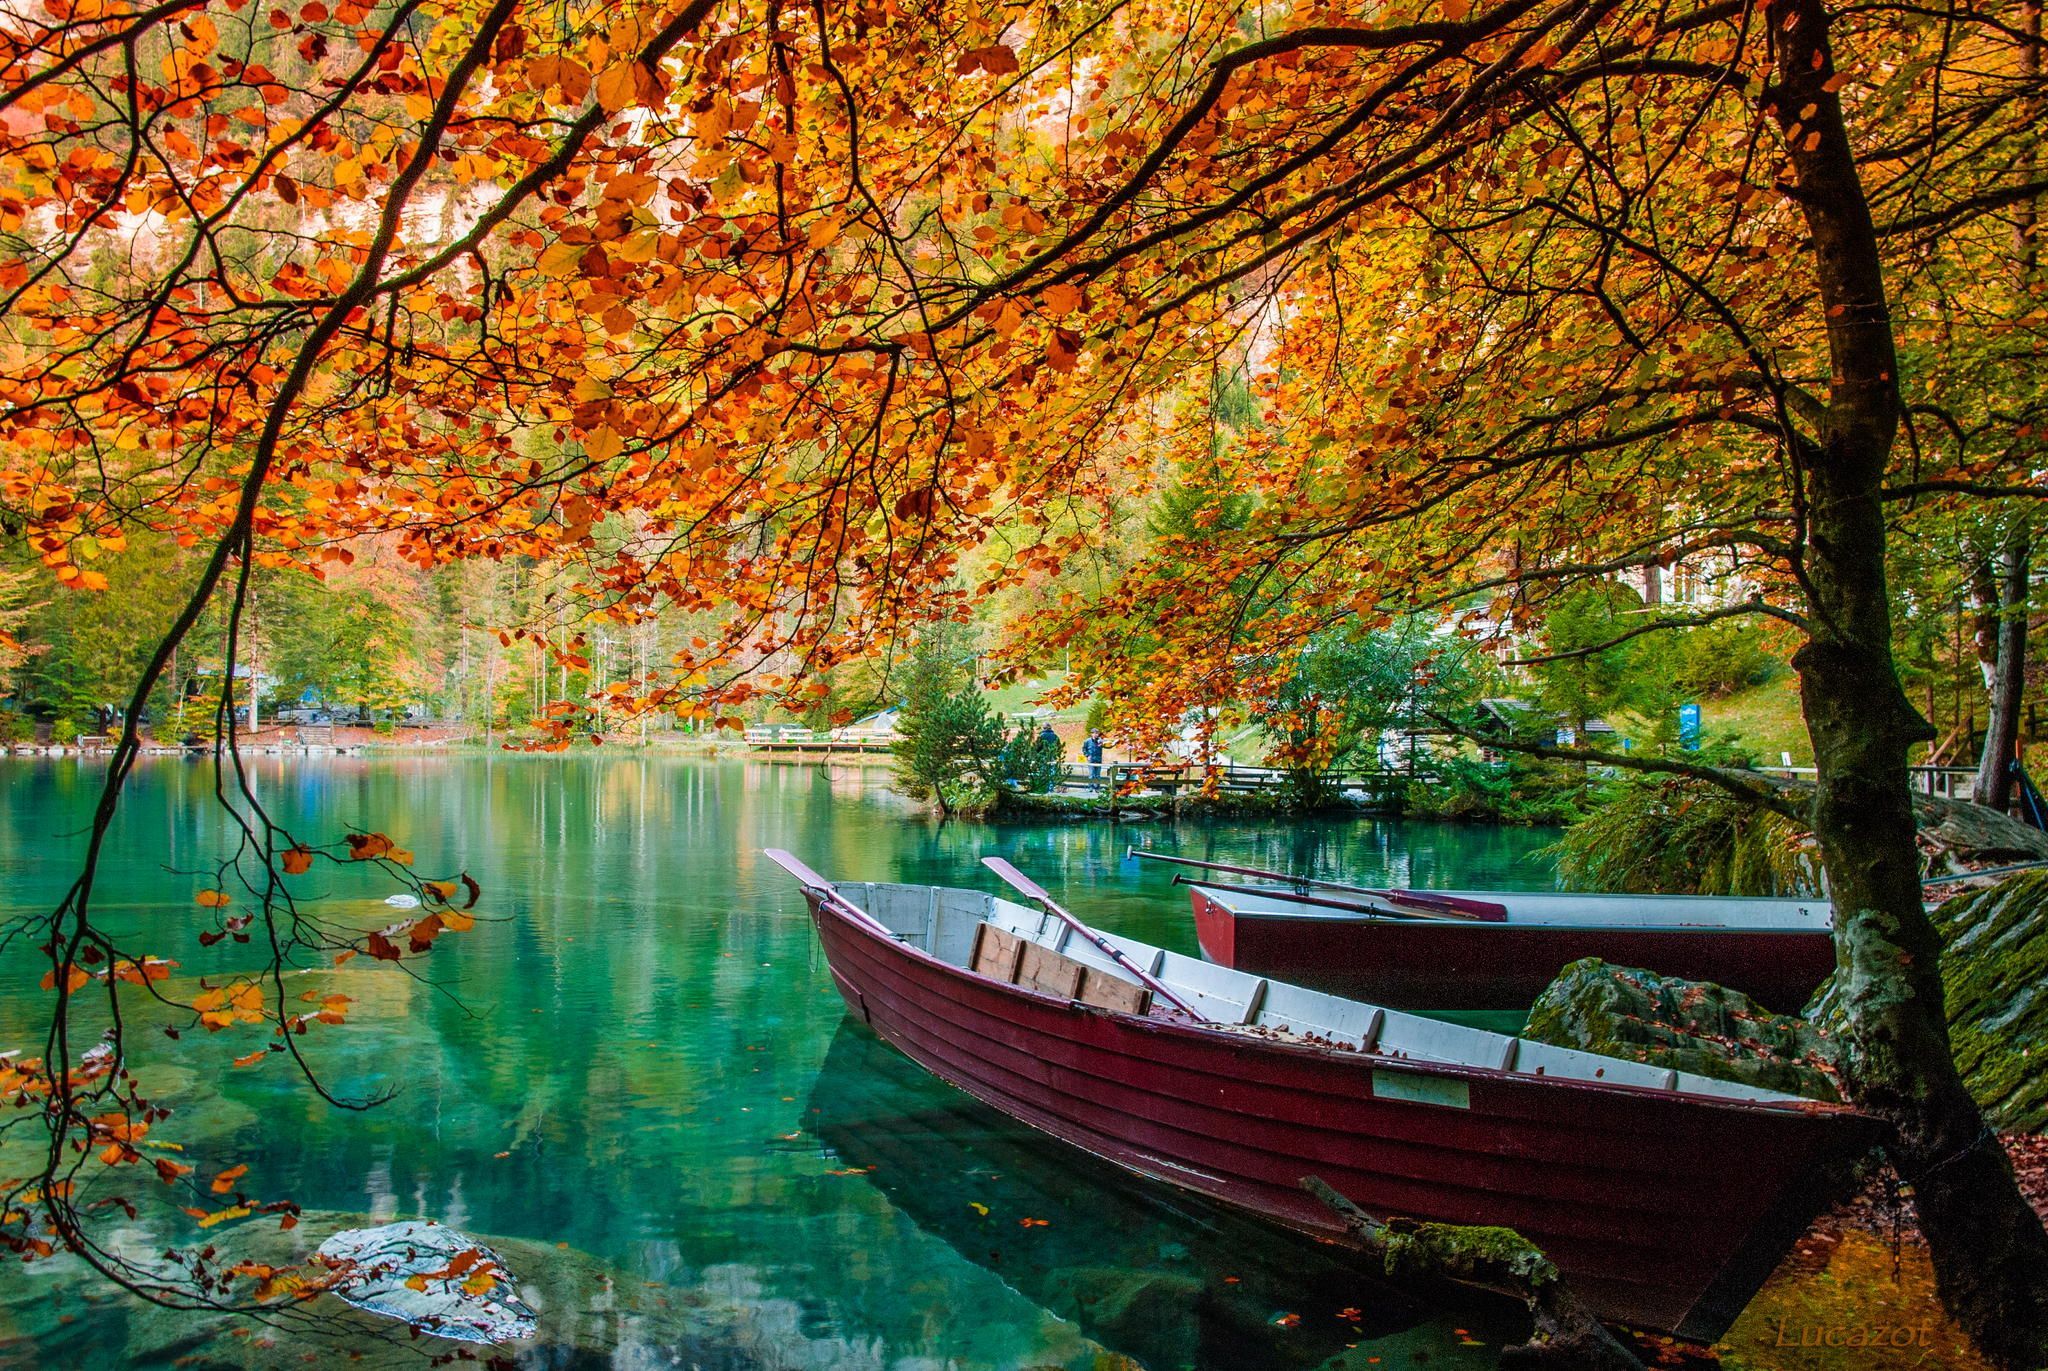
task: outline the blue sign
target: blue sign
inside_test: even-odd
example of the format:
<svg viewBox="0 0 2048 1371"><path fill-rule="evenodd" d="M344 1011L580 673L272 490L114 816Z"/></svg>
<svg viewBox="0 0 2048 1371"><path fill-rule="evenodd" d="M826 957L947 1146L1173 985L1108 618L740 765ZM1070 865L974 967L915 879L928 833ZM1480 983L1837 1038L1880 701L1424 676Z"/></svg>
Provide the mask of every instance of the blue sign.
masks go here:
<svg viewBox="0 0 2048 1371"><path fill-rule="evenodd" d="M1701 713L1700 706L1694 702L1680 705L1678 713L1679 739L1682 747L1688 750L1697 750L1700 745L1701 727Z"/></svg>

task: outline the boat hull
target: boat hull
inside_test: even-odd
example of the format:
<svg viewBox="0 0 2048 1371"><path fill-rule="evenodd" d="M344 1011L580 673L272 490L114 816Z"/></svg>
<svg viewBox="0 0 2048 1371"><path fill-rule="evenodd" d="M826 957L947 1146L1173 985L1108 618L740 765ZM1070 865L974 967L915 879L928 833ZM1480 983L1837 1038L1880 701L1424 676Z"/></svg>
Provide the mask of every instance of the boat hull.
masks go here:
<svg viewBox="0 0 2048 1371"><path fill-rule="evenodd" d="M1797 1012L1836 966L1832 935L1827 930L1541 926L1437 920L1274 914L1234 911L1197 888L1192 895L1197 937L1205 957L1225 966L1391 1007L1447 1010L1527 1008L1567 964L1586 957L1736 989L1776 1012Z"/></svg>
<svg viewBox="0 0 2048 1371"><path fill-rule="evenodd" d="M1835 1107L1783 1107L1527 1076L1286 1043L1091 1008L975 975L861 925L812 896L811 908L835 983L854 1013L933 1074L1026 1124L1125 1168L1334 1242L1350 1241L1341 1221L1301 1189L1302 1178L1317 1175L1368 1212L1386 1218L1511 1226L1542 1247L1600 1316L1707 1342L1722 1333L1832 1192L1838 1166L1869 1144L1869 1121Z"/></svg>

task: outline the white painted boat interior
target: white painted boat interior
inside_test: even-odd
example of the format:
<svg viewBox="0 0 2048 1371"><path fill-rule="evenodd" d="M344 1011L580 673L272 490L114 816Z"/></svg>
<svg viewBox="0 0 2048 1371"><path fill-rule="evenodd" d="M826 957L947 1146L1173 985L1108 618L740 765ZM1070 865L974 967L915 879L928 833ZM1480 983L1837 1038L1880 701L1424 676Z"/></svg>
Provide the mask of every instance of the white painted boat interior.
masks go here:
<svg viewBox="0 0 2048 1371"><path fill-rule="evenodd" d="M1127 938L1093 931L1223 1030L1298 1039L1318 1039L1358 1051L1417 1061L1760 1102L1792 1102L1796 1096L1591 1053L1552 1046L1343 998L1220 966ZM1127 981L1143 981L1057 917L980 891L902 884L840 883L834 889L905 943L963 969L969 967L977 925L986 922Z"/></svg>
<svg viewBox="0 0 2048 1371"><path fill-rule="evenodd" d="M1780 899L1692 896L1659 896L1447 890L1416 891L1420 894L1455 896L1495 903L1507 909L1506 921L1439 919L1475 928L1511 926L1770 931L1825 931L1831 927L1831 907L1825 899ZM1348 921L1358 914L1289 899L1289 892L1194 885L1195 889L1234 913ZM1395 907L1366 895L1317 889L1315 898L1361 904L1390 917L1417 918L1416 911Z"/></svg>

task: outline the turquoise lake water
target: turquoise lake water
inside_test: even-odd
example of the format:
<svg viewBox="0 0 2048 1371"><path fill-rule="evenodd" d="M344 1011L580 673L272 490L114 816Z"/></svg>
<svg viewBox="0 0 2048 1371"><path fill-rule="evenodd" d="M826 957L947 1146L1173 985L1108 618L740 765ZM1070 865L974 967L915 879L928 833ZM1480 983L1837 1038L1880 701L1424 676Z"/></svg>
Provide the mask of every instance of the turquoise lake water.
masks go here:
<svg viewBox="0 0 2048 1371"><path fill-rule="evenodd" d="M179 1112L158 1127L205 1176L245 1163L250 1193L304 1205L308 1219L291 1235L266 1218L199 1231L160 1195L111 1232L138 1248L208 1241L273 1257L335 1228L396 1217L430 1217L491 1241L548 1302L521 1366L769 1370L1059 1368L1068 1371L1491 1366L1515 1326L1495 1309L1430 1304L1368 1283L1329 1251L1121 1175L1028 1132L930 1078L845 1018L796 891L759 849L786 846L830 877L994 886L978 859L1005 855L1092 922L1192 952L1186 896L1166 870L1122 858L1133 839L1185 855L1415 886L1547 887L1543 832L1369 820L1276 824L997 826L930 822L889 790L886 770L584 755L574 757L250 759L263 801L293 831L333 839L349 826L385 831L415 852L423 875L467 869L485 888L476 929L442 939L411 976L365 959L303 977L308 990L351 995L350 1021L302 1040L328 1088L344 1096L397 1093L367 1113L326 1106L275 1056L238 1070L229 1061L264 1045L265 1029L131 1035L131 1067ZM365 1315L238 1332L218 1316L167 1313L99 1287L65 1261L0 1267L0 1367L426 1365L415 1348L367 1344ZM127 944L180 960L172 996L255 965L247 946L199 947L198 875L228 841L206 764L156 758L134 775L99 888L100 919ZM45 910L69 881L102 772L93 760L0 760L0 916ZM0 954L0 1048L40 1052L42 995L29 948ZM370 919L389 887L362 870L317 871L300 882L340 918Z"/></svg>

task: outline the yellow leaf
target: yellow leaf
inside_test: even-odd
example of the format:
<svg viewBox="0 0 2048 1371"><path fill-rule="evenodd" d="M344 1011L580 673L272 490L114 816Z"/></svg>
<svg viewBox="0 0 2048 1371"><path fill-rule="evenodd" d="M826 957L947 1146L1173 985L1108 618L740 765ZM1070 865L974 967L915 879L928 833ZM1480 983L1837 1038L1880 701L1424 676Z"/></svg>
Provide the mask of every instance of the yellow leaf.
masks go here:
<svg viewBox="0 0 2048 1371"><path fill-rule="evenodd" d="M199 1217L198 1223L201 1228L210 1228L220 1223L248 1216L253 1211L247 1206L237 1205Z"/></svg>
<svg viewBox="0 0 2048 1371"><path fill-rule="evenodd" d="M572 274L588 250L589 245L557 242L540 253L536 263L539 270L550 276L563 277Z"/></svg>
<svg viewBox="0 0 2048 1371"><path fill-rule="evenodd" d="M598 462L607 462L617 457L623 448L623 441L620 435L609 426L601 426L584 438L585 455Z"/></svg>
<svg viewBox="0 0 2048 1371"><path fill-rule="evenodd" d="M659 248L661 237L659 229L652 227L646 227L632 231L620 240L613 249L613 254L618 260L634 264L646 263L654 258Z"/></svg>

